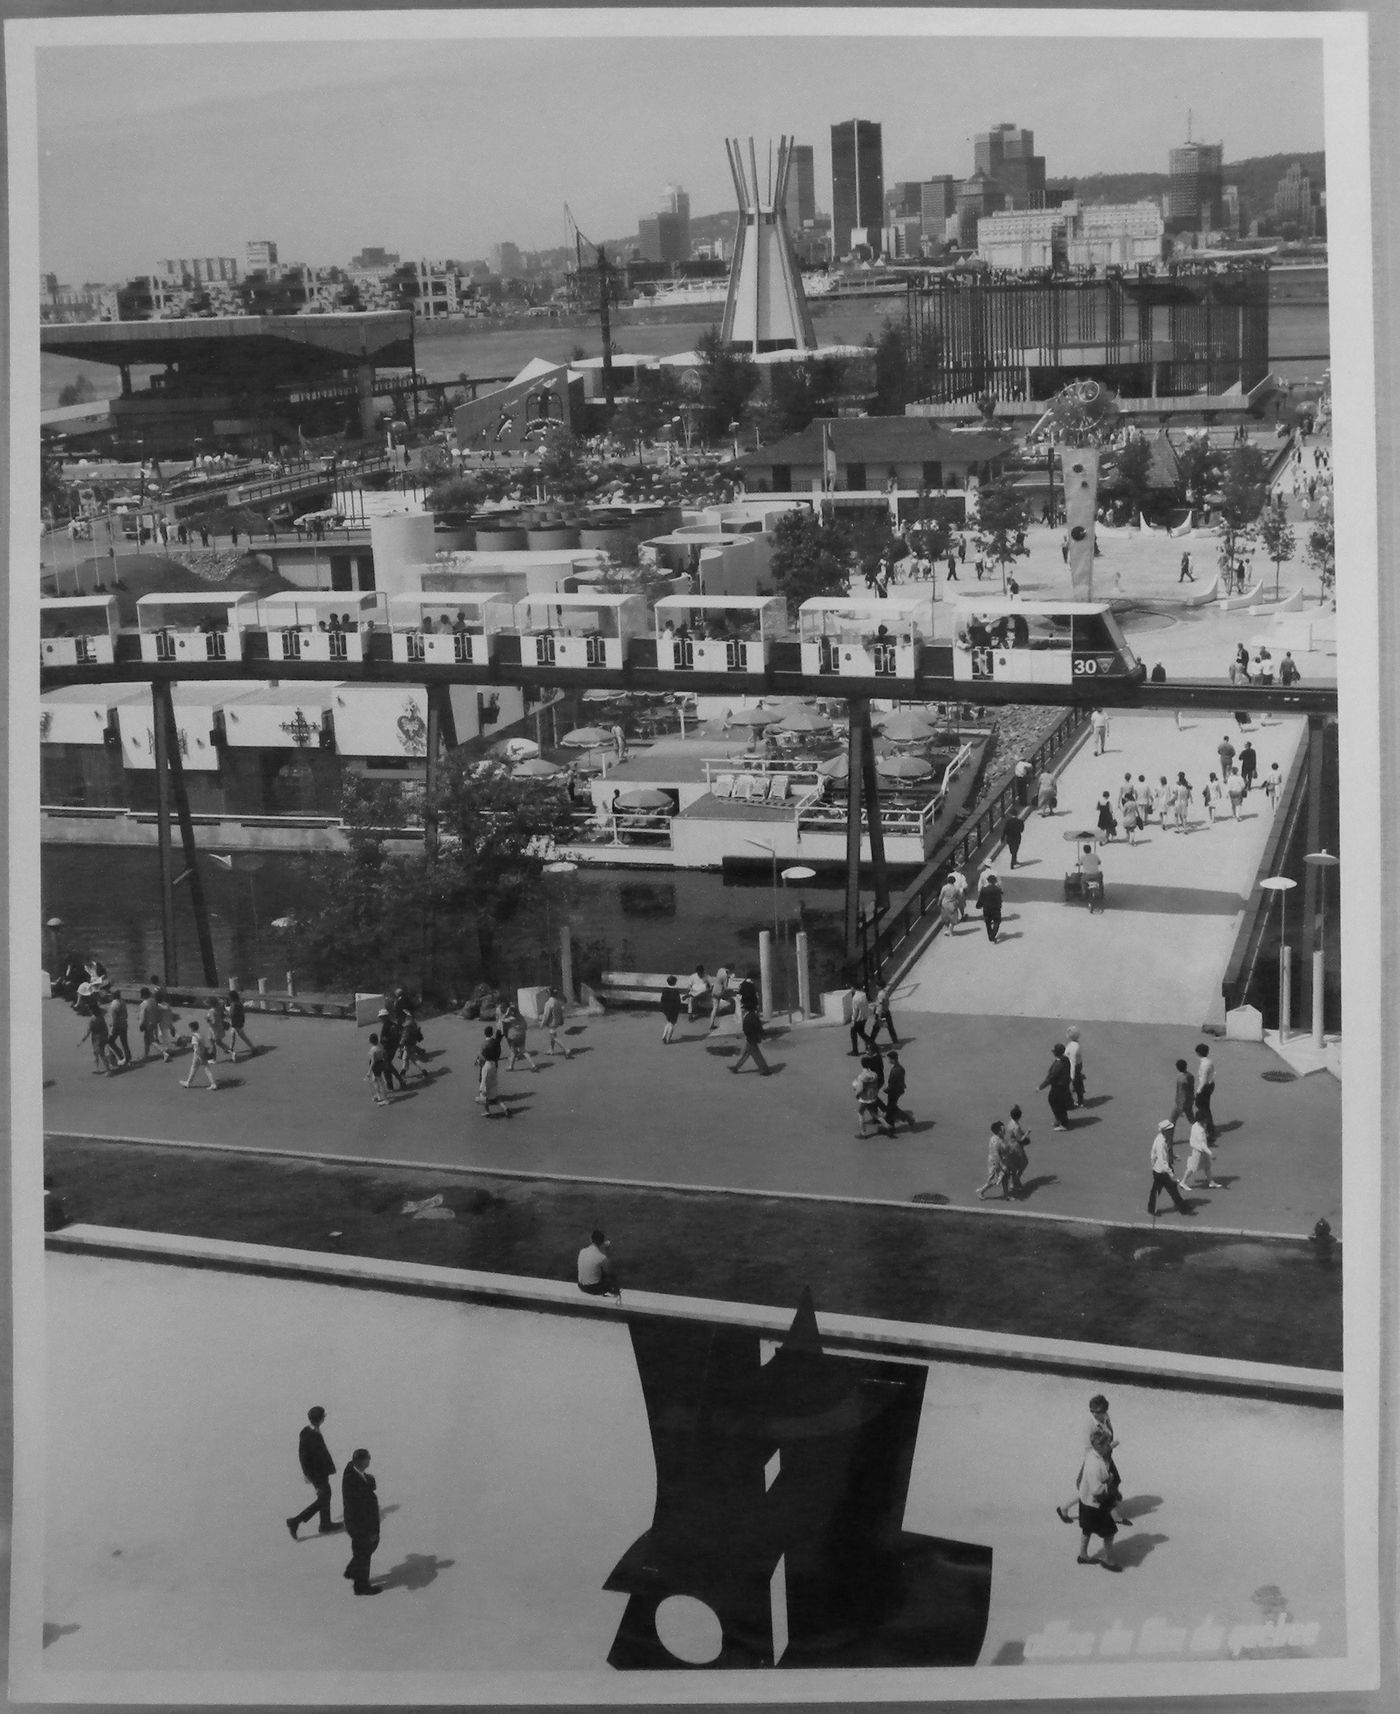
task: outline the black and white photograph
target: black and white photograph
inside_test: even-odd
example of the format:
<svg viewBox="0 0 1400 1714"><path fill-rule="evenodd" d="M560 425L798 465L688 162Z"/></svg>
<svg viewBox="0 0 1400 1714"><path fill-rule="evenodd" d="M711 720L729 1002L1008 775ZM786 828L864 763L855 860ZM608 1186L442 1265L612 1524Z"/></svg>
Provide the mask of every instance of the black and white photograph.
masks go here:
<svg viewBox="0 0 1400 1714"><path fill-rule="evenodd" d="M431 1705L1097 1701L1376 1692L1393 1630L1384 1322L1395 1166L1383 1085L1383 731L1370 135L1373 83L1365 11L640 9L12 16L4 27L9 193L9 925L14 1428L8 1695L32 1704Z"/></svg>

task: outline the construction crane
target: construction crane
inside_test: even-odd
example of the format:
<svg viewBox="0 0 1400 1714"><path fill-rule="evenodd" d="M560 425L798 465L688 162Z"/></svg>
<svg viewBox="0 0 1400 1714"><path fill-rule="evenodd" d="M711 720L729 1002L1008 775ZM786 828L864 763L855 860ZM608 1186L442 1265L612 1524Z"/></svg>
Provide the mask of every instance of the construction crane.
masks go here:
<svg viewBox="0 0 1400 1714"><path fill-rule="evenodd" d="M563 209L573 233L576 255L576 277L581 285L587 267L595 267L597 273L604 390L605 402L610 410L614 404L614 380L610 323L610 280L611 270L603 244L594 245L583 233L566 202ZM585 249L592 253L588 265L584 260Z"/></svg>

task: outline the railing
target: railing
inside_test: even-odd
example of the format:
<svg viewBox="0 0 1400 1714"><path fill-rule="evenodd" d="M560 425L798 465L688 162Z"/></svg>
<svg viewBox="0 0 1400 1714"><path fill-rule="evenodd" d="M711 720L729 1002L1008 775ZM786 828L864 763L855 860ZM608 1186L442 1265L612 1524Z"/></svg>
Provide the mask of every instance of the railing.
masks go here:
<svg viewBox="0 0 1400 1714"><path fill-rule="evenodd" d="M1015 801L1015 776L1006 774L977 813L936 849L895 911L871 938L870 921L861 915L862 958L865 981L885 984L896 979L920 952L927 937L920 934L921 927L936 905L947 870L952 867L967 871L999 835L1001 826ZM1027 760L1036 774L1074 743L1088 724L1088 710L1081 707L1068 710ZM919 944L906 947L915 938Z"/></svg>
<svg viewBox="0 0 1400 1714"><path fill-rule="evenodd" d="M1283 785L1274 821L1255 876L1278 875L1284 854L1296 832L1298 819L1310 790L1319 789L1319 783L1310 779L1310 745L1305 737L1294 758ZM1250 990L1272 907L1272 897L1266 894L1263 904L1245 909L1221 983L1226 1012L1244 1003Z"/></svg>

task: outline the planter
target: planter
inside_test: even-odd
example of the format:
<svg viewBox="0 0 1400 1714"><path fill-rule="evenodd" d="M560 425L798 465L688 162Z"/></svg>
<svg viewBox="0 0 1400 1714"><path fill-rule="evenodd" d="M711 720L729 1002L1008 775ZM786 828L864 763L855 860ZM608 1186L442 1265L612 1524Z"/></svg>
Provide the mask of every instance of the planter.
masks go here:
<svg viewBox="0 0 1400 1714"><path fill-rule="evenodd" d="M527 530L519 526L493 526L489 528L478 525L475 532L477 550L482 552L523 550L527 544Z"/></svg>
<svg viewBox="0 0 1400 1714"><path fill-rule="evenodd" d="M525 542L529 549L535 551L554 551L578 548L580 544L580 532L561 523L529 527L525 532Z"/></svg>

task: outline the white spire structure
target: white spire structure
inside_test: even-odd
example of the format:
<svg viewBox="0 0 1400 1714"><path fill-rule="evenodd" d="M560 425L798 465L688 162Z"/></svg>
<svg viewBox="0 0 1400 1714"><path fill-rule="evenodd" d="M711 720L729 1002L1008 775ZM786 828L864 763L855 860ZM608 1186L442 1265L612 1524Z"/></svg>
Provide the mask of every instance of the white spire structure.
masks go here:
<svg viewBox="0 0 1400 1714"><path fill-rule="evenodd" d="M739 219L720 339L728 347L755 353L784 349L815 350L817 342L785 218L784 209L793 139L785 136L779 139L775 173L771 144L766 189L761 182L753 139L749 138L747 173L739 140L726 139L726 149L739 205Z"/></svg>

